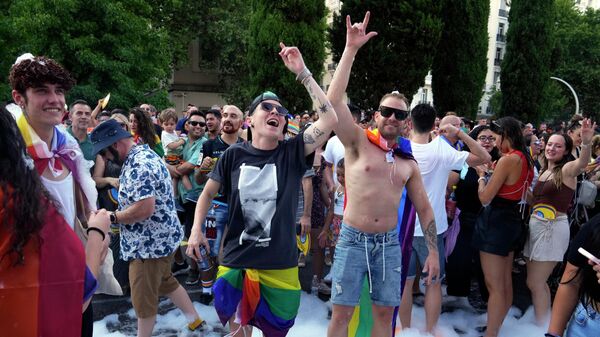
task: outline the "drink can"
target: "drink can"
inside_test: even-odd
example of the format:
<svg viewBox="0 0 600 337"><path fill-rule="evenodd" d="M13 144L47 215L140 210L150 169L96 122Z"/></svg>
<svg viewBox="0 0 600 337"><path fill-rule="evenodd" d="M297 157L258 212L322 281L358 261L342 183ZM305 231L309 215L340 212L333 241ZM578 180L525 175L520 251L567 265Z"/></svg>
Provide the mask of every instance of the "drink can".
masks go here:
<svg viewBox="0 0 600 337"><path fill-rule="evenodd" d="M200 260L197 262L199 270L205 271L209 270L213 268L212 262L208 253L204 247L200 247L201 261Z"/></svg>

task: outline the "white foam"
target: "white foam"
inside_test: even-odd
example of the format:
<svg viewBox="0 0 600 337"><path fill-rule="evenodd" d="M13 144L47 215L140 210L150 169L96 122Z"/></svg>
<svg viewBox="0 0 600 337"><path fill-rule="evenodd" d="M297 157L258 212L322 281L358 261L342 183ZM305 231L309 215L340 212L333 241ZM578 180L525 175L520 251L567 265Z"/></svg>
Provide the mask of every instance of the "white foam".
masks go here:
<svg viewBox="0 0 600 337"><path fill-rule="evenodd" d="M288 333L288 337L322 337L326 335L328 325L326 304L313 296L302 293L299 311L294 327ZM479 314L464 310L457 310L452 312L444 313L440 316L438 327L438 337L473 337L481 335L475 328L486 325L486 314ZM533 313L531 308L522 316L521 311L513 307L509 312L500 331L499 337L521 337L542 336L546 331L546 327L542 328L536 325ZM167 328L171 330L170 336L173 330L185 331L187 322L180 310L174 309L163 315L158 316L155 330ZM201 316L208 323L207 333L202 333L202 336L213 337L222 336L217 331L221 329L221 324L213 307L194 302L194 306ZM421 333L425 324L425 315L423 307L415 306L412 313L412 328L403 331L396 336L403 337L429 337L429 334ZM118 324L118 317L115 313L107 316L103 319L94 323L94 337L130 337L120 332L109 332L107 326ZM255 327L252 337L261 337L262 333ZM135 313L131 310L126 315L135 318ZM460 336L454 329L461 331Z"/></svg>

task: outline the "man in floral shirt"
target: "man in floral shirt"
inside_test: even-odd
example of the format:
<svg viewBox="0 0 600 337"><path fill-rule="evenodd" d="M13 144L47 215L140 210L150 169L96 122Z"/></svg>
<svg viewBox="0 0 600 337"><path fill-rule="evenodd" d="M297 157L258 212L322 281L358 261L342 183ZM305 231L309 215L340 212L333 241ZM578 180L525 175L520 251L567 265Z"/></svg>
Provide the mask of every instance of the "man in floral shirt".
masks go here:
<svg viewBox="0 0 600 337"><path fill-rule="evenodd" d="M193 330L203 323L185 290L172 275L171 268L173 256L183 237L183 229L176 215L174 197L167 168L161 158L146 145L136 146L130 134L122 129L115 120L109 120L96 127L90 136L93 146L94 154L110 146L119 154L117 160L123 163L119 183L119 206L118 211L111 213L111 223L120 225L121 233L121 254L123 259L130 261L129 277L132 303L138 318L138 336L151 336L157 313L159 296L167 296L181 309L190 321L188 327Z"/></svg>

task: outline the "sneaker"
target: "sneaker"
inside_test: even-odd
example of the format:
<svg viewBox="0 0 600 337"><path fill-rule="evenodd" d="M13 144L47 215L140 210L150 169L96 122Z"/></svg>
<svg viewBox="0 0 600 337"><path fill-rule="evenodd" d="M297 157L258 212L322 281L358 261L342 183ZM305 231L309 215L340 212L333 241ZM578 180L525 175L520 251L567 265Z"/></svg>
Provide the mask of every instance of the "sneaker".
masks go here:
<svg viewBox="0 0 600 337"><path fill-rule="evenodd" d="M192 331L194 331L200 328L205 325L205 321L200 318L198 318L193 322L188 324L188 329Z"/></svg>
<svg viewBox="0 0 600 337"><path fill-rule="evenodd" d="M301 268L306 266L306 256L302 253L300 253L298 260L298 267L300 267Z"/></svg>
<svg viewBox="0 0 600 337"><path fill-rule="evenodd" d="M185 283L188 285L194 285L198 284L199 280L199 274L198 270L194 270L190 269L187 273L188 273Z"/></svg>
<svg viewBox="0 0 600 337"><path fill-rule="evenodd" d="M521 266L525 266L527 263L525 259L520 257L516 259L515 258L515 263L516 261L517 265Z"/></svg>
<svg viewBox="0 0 600 337"><path fill-rule="evenodd" d="M171 269L173 276L181 275L189 271L190 267L185 261L180 264L176 262L174 262Z"/></svg>

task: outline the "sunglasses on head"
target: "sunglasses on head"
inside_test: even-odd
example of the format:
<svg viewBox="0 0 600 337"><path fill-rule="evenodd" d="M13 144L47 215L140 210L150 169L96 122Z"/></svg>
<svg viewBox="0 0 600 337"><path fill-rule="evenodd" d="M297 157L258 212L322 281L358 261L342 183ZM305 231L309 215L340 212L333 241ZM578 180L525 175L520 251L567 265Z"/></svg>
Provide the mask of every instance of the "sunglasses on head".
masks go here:
<svg viewBox="0 0 600 337"><path fill-rule="evenodd" d="M288 114L288 110L282 106L280 106L267 102L261 102L261 108L266 111L269 112L271 112L273 108L275 108L277 112L278 115L285 116Z"/></svg>
<svg viewBox="0 0 600 337"><path fill-rule="evenodd" d="M495 121L493 121L490 125L490 130L495 133L499 135L502 135L503 133L503 128Z"/></svg>
<svg viewBox="0 0 600 337"><path fill-rule="evenodd" d="M399 120L403 120L407 118L409 113L408 111L384 106L380 106L379 109L380 113L383 117L388 118L394 115L395 119Z"/></svg>
<svg viewBox="0 0 600 337"><path fill-rule="evenodd" d="M205 122L193 121L188 121L188 125L189 124L192 126L197 127L195 126L205 127L206 125L206 123Z"/></svg>

